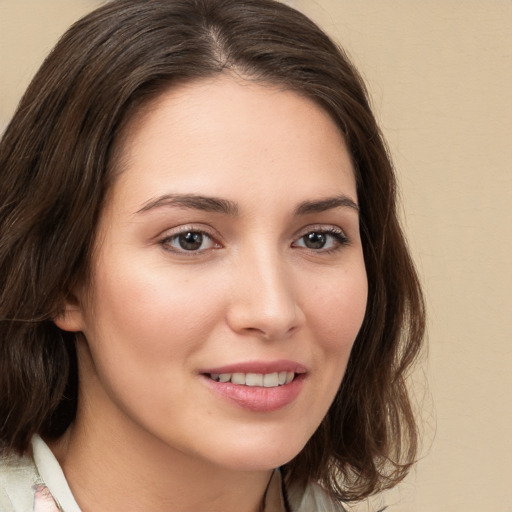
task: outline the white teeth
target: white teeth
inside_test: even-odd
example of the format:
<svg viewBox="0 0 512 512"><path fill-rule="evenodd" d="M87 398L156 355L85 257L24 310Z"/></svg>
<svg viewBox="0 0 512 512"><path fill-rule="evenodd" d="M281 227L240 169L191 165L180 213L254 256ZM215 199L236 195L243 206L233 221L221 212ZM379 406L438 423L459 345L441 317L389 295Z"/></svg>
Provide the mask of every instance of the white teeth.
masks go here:
<svg viewBox="0 0 512 512"><path fill-rule="evenodd" d="M211 379L223 383L231 382L238 385L245 385L251 387L275 387L289 384L295 378L295 373L283 371L281 372L276 372L267 374L249 373L232 373L234 374L225 373L221 374L213 373L209 375Z"/></svg>
<svg viewBox="0 0 512 512"><path fill-rule="evenodd" d="M245 385L253 387L254 386L263 386L263 382L264 378L263 374L248 373L245 377Z"/></svg>
<svg viewBox="0 0 512 512"><path fill-rule="evenodd" d="M266 387L276 387L279 385L278 374L279 373L272 373L270 374L265 374L263 377L263 386Z"/></svg>
<svg viewBox="0 0 512 512"><path fill-rule="evenodd" d="M231 382L235 384L244 385L246 384L246 375L243 373L233 373L231 378Z"/></svg>

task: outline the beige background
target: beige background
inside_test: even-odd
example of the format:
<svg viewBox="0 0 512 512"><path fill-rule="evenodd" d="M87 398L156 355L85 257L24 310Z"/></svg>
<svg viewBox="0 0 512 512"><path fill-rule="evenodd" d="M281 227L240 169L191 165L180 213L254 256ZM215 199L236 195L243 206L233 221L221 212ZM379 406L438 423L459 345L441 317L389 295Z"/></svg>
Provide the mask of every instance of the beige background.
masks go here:
<svg viewBox="0 0 512 512"><path fill-rule="evenodd" d="M309 14L343 44L368 81L375 108L390 145L400 178L404 205L404 222L424 284L429 308L429 359L417 373L417 395L424 415L425 457L405 483L389 496L391 512L512 512L512 274L511 270L512 232L512 0L286 0ZM7 123L24 88L55 40L73 20L99 3L92 0L0 0L0 130ZM423 374L430 383L426 392Z"/></svg>

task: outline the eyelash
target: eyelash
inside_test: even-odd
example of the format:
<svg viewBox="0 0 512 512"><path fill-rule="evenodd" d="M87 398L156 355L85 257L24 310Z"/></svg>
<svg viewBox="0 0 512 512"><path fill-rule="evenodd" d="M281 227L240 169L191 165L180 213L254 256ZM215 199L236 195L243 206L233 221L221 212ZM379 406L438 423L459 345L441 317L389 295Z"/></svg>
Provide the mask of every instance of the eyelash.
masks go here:
<svg viewBox="0 0 512 512"><path fill-rule="evenodd" d="M334 240L334 247L327 249L322 248L317 250L305 247L307 249L314 253L326 254L330 254L339 250L344 246L349 245L350 241L344 232L344 231L339 228L331 227L326 228L324 227L308 227L306 232L302 235L295 241L293 245L294 245L300 240L304 240L305 237L310 234L325 235L332 237Z"/></svg>
<svg viewBox="0 0 512 512"><path fill-rule="evenodd" d="M179 230L179 231L167 236L160 241L160 243L165 250L186 256L193 256L211 249L222 247L219 243L215 241L214 237L206 231L202 229L195 228L191 226L185 226ZM201 235L202 239L206 238L206 239L210 240L213 246L206 249L194 250L188 250L181 248L176 248L169 245L174 241L178 241L180 236L188 235L187 234Z"/></svg>
<svg viewBox="0 0 512 512"><path fill-rule="evenodd" d="M179 231L165 237L160 242L164 249L168 251L187 256L193 256L215 248L219 248L222 246L215 241L214 237L204 230L191 227L185 227ZM339 250L350 243L349 239L341 229L333 227L313 227L307 227L307 231L293 242L292 246L304 248L315 254L330 254ZM190 234L201 236L201 243L205 238L209 240L212 246L205 249L189 250L182 248L172 247L171 243L179 240L179 237ZM297 243L304 240L310 234L322 235L334 238L334 246L327 249L322 248L316 249L301 245L297 246Z"/></svg>

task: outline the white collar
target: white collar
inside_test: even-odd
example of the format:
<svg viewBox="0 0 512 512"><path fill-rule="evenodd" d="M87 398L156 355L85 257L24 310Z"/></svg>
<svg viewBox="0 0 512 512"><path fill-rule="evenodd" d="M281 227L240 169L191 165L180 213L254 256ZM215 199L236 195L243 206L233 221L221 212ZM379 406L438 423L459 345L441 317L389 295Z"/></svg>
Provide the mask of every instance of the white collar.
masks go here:
<svg viewBox="0 0 512 512"><path fill-rule="evenodd" d="M36 434L32 439L32 450L34 463L41 478L60 509L65 512L82 512L73 496L62 470L57 460L45 442Z"/></svg>

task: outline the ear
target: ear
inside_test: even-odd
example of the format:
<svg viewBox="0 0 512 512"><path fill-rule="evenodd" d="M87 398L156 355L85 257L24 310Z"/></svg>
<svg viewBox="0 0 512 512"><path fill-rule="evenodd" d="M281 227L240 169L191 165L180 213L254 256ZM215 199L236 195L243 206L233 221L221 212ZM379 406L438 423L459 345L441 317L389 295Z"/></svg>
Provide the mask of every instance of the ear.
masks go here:
<svg viewBox="0 0 512 512"><path fill-rule="evenodd" d="M74 295L70 295L66 301L63 307L57 315L53 319L54 323L61 329L65 331L74 332L84 331L85 327L84 315L83 312L82 307L79 301Z"/></svg>

